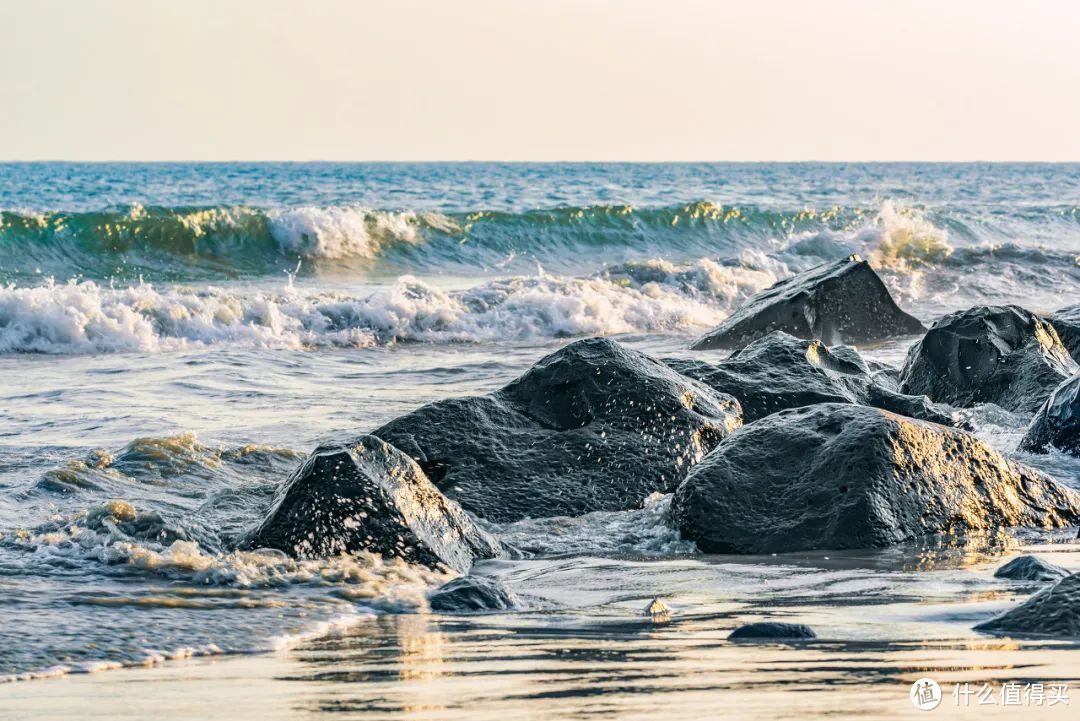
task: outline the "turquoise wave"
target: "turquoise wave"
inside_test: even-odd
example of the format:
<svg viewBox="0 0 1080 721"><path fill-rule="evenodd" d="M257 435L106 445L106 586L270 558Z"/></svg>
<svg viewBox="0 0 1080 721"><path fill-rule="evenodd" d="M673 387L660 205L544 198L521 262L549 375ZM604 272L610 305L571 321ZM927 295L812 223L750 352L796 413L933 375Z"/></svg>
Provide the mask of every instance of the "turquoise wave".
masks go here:
<svg viewBox="0 0 1080 721"><path fill-rule="evenodd" d="M703 201L666 207L640 208L624 205L597 205L516 212L486 211L451 213L374 210L357 206L302 207L275 211L248 207L128 207L92 212L0 212L0 281L15 282L42 275L61 278L187 280L256 276L298 270L302 273L353 272L397 274L414 270L460 272L535 269L537 264L563 271L646 257L677 259L703 256L724 257L745 249L783 250L790 246L814 249L818 234L827 248L870 232L893 233L881 207L774 210L751 205L727 206ZM1013 245L1022 253L1046 239L1077 235L1080 230L1080 208L1047 206L1023 208L1003 215L974 216L952 211L890 210L901 222L923 224L915 232L939 234L957 244ZM971 252L951 256L954 262L971 257ZM901 227L899 234L914 232Z"/></svg>

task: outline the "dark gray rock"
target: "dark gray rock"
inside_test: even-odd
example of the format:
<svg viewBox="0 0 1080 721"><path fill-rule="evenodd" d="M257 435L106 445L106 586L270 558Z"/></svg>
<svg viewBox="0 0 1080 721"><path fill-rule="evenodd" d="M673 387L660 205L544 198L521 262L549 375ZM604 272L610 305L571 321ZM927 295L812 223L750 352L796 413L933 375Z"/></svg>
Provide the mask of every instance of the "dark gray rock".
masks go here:
<svg viewBox="0 0 1080 721"><path fill-rule="evenodd" d="M367 551L434 568L443 565L465 574L476 559L499 557L501 550L497 541L473 522L461 508L438 491L413 460L380 439L365 435L346 447L322 447L316 450L283 486L263 523L240 545L247 548L275 548L302 559Z"/></svg>
<svg viewBox="0 0 1080 721"><path fill-rule="evenodd" d="M1076 374L1057 387L1035 415L1020 445L1021 450L1037 453L1045 453L1052 446L1072 455L1080 456L1080 374Z"/></svg>
<svg viewBox="0 0 1080 721"><path fill-rule="evenodd" d="M695 467L676 491L671 511L683 538L694 541L706 553L768 553L806 550L884 547L939 533L985 532L1012 526L1055 528L1069 525L1080 518L1080 496L1036 472L1005 459L990 447L967 433L860 405L823 404L781 411L735 431Z"/></svg>
<svg viewBox="0 0 1080 721"><path fill-rule="evenodd" d="M387 424L373 432L414 458L443 492L480 517L502 522L549 516L576 516L595 511L617 511L641 507L644 498L655 492L670 492L699 459L742 422L738 402L672 370L652 358L605 338L577 341L544 358L520 378L491 395L434 402Z"/></svg>
<svg viewBox="0 0 1080 721"><path fill-rule="evenodd" d="M729 634L728 640L800 640L813 639L817 637L816 633L808 626L801 624L797 624L774 622L757 622L740 626Z"/></svg>
<svg viewBox="0 0 1080 721"><path fill-rule="evenodd" d="M899 392L900 388L900 369L893 367L881 362L870 360L866 361L872 378L876 384L888 390Z"/></svg>
<svg viewBox="0 0 1080 721"><path fill-rule="evenodd" d="M868 387L862 404L906 416L912 418L936 423L952 427L959 427L970 429L966 421L956 419L947 406L935 403L924 395L911 395L900 393L878 385L873 384Z"/></svg>
<svg viewBox="0 0 1080 721"><path fill-rule="evenodd" d="M901 392L925 396L935 401L961 407L970 407L982 403L994 403L1012 412L1033 413L1059 384L1079 369L1062 345L1052 326L1028 311L1016 306L978 306L943 317L936 322L923 338L910 349L901 376Z"/></svg>
<svg viewBox="0 0 1080 721"><path fill-rule="evenodd" d="M996 570L994 577L1012 580L1035 581L1055 581L1071 574L1067 569L1048 563L1033 555L1025 555L1013 559Z"/></svg>
<svg viewBox="0 0 1080 721"><path fill-rule="evenodd" d="M976 626L976 630L992 633L1060 637L1080 637L1080 574L1071 574L1053 585L1040 591L1018 606L995 618Z"/></svg>
<svg viewBox="0 0 1080 721"><path fill-rule="evenodd" d="M803 340L777 330L736 351L726 359L712 363L694 359L667 359L667 365L682 374L698 380L715 390L736 397L742 407L744 422L748 423L783 409L829 402L870 405L913 417L949 425L956 424L947 409L936 405L924 396L906 396L875 382L872 369L853 348L842 346L828 347L819 340Z"/></svg>
<svg viewBox="0 0 1080 721"><path fill-rule="evenodd" d="M720 325L694 342L690 349L739 348L771 332L780 330L800 338L819 339L828 344L871 342L921 333L926 329L921 322L898 307L881 280L869 265L856 254L847 258L822 265L784 280L754 296Z"/></svg>
<svg viewBox="0 0 1080 721"><path fill-rule="evenodd" d="M1046 319L1054 327L1062 343L1075 360L1080 361L1080 304L1066 307L1058 310Z"/></svg>
<svg viewBox="0 0 1080 721"><path fill-rule="evenodd" d="M429 606L434 611L445 613L471 613L504 611L513 609L521 606L521 599L512 591L495 579L479 576L465 576L453 580L434 590L429 596Z"/></svg>

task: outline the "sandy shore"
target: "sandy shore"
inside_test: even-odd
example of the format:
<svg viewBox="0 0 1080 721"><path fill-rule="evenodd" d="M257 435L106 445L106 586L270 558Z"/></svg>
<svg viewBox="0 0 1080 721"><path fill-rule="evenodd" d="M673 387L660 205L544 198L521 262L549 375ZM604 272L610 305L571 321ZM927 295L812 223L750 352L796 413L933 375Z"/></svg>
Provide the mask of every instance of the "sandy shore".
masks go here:
<svg viewBox="0 0 1080 721"><path fill-rule="evenodd" d="M745 646L723 642L724 634L688 628L623 629L581 627L543 630L483 619L472 621L420 615L375 618L344 636L272 654L177 661L152 668L136 668L8 684L0 688L0 718L7 720L107 719L114 721L157 719L296 721L318 717L433 720L609 718L656 719L745 718L749 719L858 718L1075 718L1080 701L1080 650L1059 644L1021 646L1002 640L889 644L824 642L798 646ZM1071 703L1002 705L1002 683L1068 682ZM930 713L916 710L909 700L910 683L926 675L940 682L943 692L942 704ZM989 683L998 704L980 704L973 695L967 708L957 707L951 690L966 681L974 691Z"/></svg>

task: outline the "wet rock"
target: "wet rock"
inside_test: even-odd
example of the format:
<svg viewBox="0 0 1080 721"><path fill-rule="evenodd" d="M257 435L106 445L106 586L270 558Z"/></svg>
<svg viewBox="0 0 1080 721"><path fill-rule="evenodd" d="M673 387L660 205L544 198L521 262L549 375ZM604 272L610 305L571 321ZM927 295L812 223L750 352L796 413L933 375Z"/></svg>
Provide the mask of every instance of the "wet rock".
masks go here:
<svg viewBox="0 0 1080 721"><path fill-rule="evenodd" d="M985 532L1012 526L1055 528L1069 525L1080 518L1080 496L1042 475L1006 459L980 440L963 432L860 405L823 404L781 411L735 431L689 474L674 495L672 512L683 539L694 541L706 553L768 553L806 550L884 547L939 533Z"/></svg>
<svg viewBox="0 0 1080 721"><path fill-rule="evenodd" d="M739 348L771 332L780 330L800 338L819 339L828 344L871 342L921 333L926 329L922 323L899 308L880 279L867 262L855 254L847 258L820 266L782 281L753 297L719 326L694 342L690 349Z"/></svg>
<svg viewBox="0 0 1080 721"><path fill-rule="evenodd" d="M1060 309L1045 319L1055 328L1062 343L1075 360L1080 361L1080 303Z"/></svg>
<svg viewBox="0 0 1080 721"><path fill-rule="evenodd" d="M874 381L874 371L853 348L842 346L828 347L819 340L803 340L777 330L734 352L727 359L711 363L695 359L667 359L667 365L682 374L701 381L715 390L736 397L742 406L744 423L748 423L783 409L829 402L870 405L913 417L949 425L955 424L947 408L935 405L924 396L906 396Z"/></svg>
<svg viewBox="0 0 1080 721"><path fill-rule="evenodd" d="M448 613L470 613L504 611L513 609L521 606L521 599L512 591L497 580L481 576L465 576L453 580L434 590L429 596L429 606L434 611Z"/></svg>
<svg viewBox="0 0 1080 721"><path fill-rule="evenodd" d="M742 421L738 402L670 369L652 358L607 339L596 338L573 343L546 357L518 379L491 395L438 401L388 423L374 433L416 459L440 489L472 513L498 522L639 508L650 493L672 491L689 469Z"/></svg>
<svg viewBox="0 0 1080 721"><path fill-rule="evenodd" d="M910 349L901 376L901 392L928 396L931 400L961 407L969 407L982 403L994 403L1012 412L1034 413L1057 385L1077 371L1077 366L1063 346L1052 326L1028 311L1016 306L978 306L943 317L936 322L923 338Z"/></svg>
<svg viewBox="0 0 1080 721"><path fill-rule="evenodd" d="M1072 574L1034 595L1020 605L991 620L975 626L976 630L999 634L1009 634L1066 637L1080 637L1080 574Z"/></svg>
<svg viewBox="0 0 1080 721"><path fill-rule="evenodd" d="M1048 563L1033 555L1025 555L1013 559L996 570L994 577L1012 580L1035 581L1055 581L1071 574L1067 569Z"/></svg>
<svg viewBox="0 0 1080 721"><path fill-rule="evenodd" d="M774 622L757 622L740 626L730 633L727 640L800 640L813 639L817 637L816 633L808 626L801 624L797 624Z"/></svg>
<svg viewBox="0 0 1080 721"><path fill-rule="evenodd" d="M924 395L910 395L896 392L877 385L870 385L863 400L863 404L909 417L954 427L970 428L966 421L955 419L948 407L942 404L935 403Z"/></svg>
<svg viewBox="0 0 1080 721"><path fill-rule="evenodd" d="M1072 455L1080 456L1080 374L1076 374L1057 387L1035 415L1020 445L1021 450L1037 453L1044 453L1052 446Z"/></svg>
<svg viewBox="0 0 1080 721"><path fill-rule="evenodd" d="M435 568L441 564L465 574L475 560L500 556L499 542L475 524L461 508L438 491L413 460L380 439L365 435L345 447L319 447L280 489L272 507L262 524L240 545L247 548L274 548L301 559L367 551Z"/></svg>
<svg viewBox="0 0 1080 721"><path fill-rule="evenodd" d="M645 608L643 611L644 616L656 618L661 617L670 617L670 608L661 600L655 597Z"/></svg>

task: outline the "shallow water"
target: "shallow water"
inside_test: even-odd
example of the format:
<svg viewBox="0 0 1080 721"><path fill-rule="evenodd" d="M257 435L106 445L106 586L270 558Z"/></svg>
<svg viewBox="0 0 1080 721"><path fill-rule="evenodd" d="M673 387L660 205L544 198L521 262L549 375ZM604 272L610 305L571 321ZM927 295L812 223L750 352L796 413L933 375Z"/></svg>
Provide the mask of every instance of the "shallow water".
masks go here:
<svg viewBox="0 0 1080 721"><path fill-rule="evenodd" d="M666 524L664 497L635 512L524 522L495 529L538 558L483 564L478 571L499 575L529 603L517 613L478 618L433 617L424 612L426 591L446 578L368 558L298 564L273 554L234 554L230 542L259 519L275 488L318 441L369 430L429 400L496 389L572 338L605 333L653 355L674 356L749 295L798 270L854 251L868 256L904 307L925 320L980 302L1014 302L1045 311L1073 302L1080 284L1080 167L1066 165L88 165L0 165L0 608L0 676L16 679L186 658L278 649L275 656L235 668L195 661L146 673L183 687L185 677L246 678L259 693L289 701L267 718L302 718L320 708L422 717L645 715L663 698L666 715L700 717L723 690L750 717L839 712L837 688L858 698L851 713L910 711L901 682L924 667L974 678L1080 678L1070 644L997 642L970 628L1032 590L991 579L988 572L1017 547L999 540L976 551L931 549L773 559L702 558ZM751 648L723 642L737 621L779 615L814 625L822 640L794 647ZM980 437L1011 454L1029 420L988 406L969 413ZM57 680L55 703L94 684L143 683L126 671ZM1080 488L1080 463L1060 454L1021 457L1067 484ZM0 687L0 700L33 719L31 683ZM671 621L654 626L638 613L655 596L673 608ZM860 349L869 357L899 365L907 342ZM1039 550L1078 570L1075 546L1061 543Z"/></svg>
<svg viewBox="0 0 1080 721"><path fill-rule="evenodd" d="M971 624L1008 606L1032 588L991 579L998 559L965 549L900 550L760 558L695 557L675 560L582 557L482 564L480 572L494 574L531 596L532 610L510 614L450 617L424 613L367 616L272 654L216 663L181 661L149 671L125 671L0 687L0 709L9 718L141 718L167 707L177 718L232 719L240 708L252 718L307 719L323 715L371 718L456 719L652 717L660 712L673 719L724 717L763 719L815 716L905 718L916 712L907 700L911 682L932 676L946 692L936 715L1017 718L1072 718L1075 710L1065 705L985 706L972 699L966 709L953 689L990 687L1000 700L1003 684L1051 683L1080 684L1080 644L1067 642L996 640L969 631ZM817 641L765 644L730 642L725 637L738 623L765 618L811 623L819 633ZM1073 568L1080 567L1080 553L1072 543L1012 548L1037 553ZM660 590L671 608L670 618L642 618L641 608Z"/></svg>

